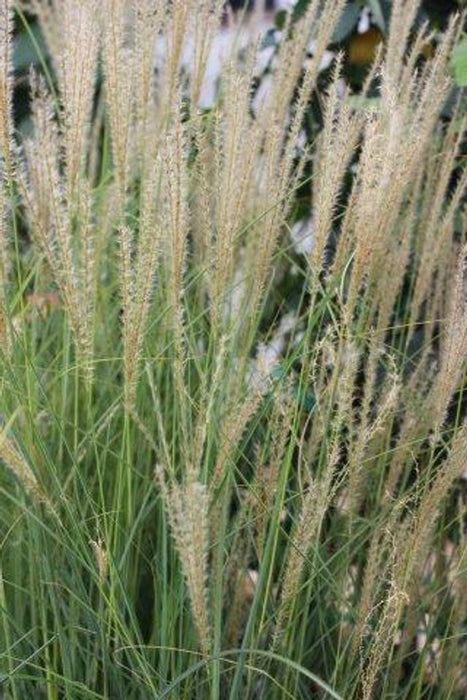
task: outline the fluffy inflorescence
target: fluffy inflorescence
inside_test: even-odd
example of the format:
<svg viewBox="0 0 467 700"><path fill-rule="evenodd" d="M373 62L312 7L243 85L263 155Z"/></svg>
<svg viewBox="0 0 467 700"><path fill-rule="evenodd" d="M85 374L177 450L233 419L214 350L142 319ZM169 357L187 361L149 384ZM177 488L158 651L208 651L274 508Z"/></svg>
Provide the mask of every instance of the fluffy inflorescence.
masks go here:
<svg viewBox="0 0 467 700"><path fill-rule="evenodd" d="M0 0L0 454L5 505L0 510L7 585L0 601L7 661L14 697L31 697L32 682L45 682L52 698L88 689L93 697L152 697L178 687L180 698L218 698L223 687L237 697L309 697L310 670L347 697L422 697L422 688L431 683L445 698L462 691L462 633L465 610L465 506L459 486L466 475L465 379L467 344L465 213L467 171L462 162L465 140L462 95L447 120L441 118L452 89L449 60L462 29L462 18L454 17L443 34L433 37L426 26L416 24L419 0L396 0L388 32L357 96L346 80L343 54L327 54L345 0L310 1L301 13L286 12L264 68L264 26L258 14L227 17L221 0L32 0L24 5L37 20L48 49L52 76L31 72L31 131L20 139L13 124L12 2ZM445 675L415 660L419 625L430 619ZM312 142L304 137L311 102L320 104L322 123ZM191 654L199 651L205 661L190 675ZM306 208L306 244L296 238ZM50 293L58 303L33 310ZM212 59L222 61L213 81Z"/></svg>

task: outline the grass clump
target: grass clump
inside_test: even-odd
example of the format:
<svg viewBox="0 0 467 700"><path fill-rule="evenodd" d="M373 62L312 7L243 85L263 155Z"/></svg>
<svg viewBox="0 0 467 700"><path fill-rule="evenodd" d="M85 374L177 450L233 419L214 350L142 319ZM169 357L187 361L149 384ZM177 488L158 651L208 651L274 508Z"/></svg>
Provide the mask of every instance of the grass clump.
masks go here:
<svg viewBox="0 0 467 700"><path fill-rule="evenodd" d="M323 57L346 2L312 0L298 17L288 13L258 100L258 38L239 50L236 44L225 59L212 108L201 108L211 49L223 17L223 2L174 0L29 2L26 8L37 16L50 53L50 71L31 75L31 134L18 136L13 119L12 2L1 0L0 19L0 457L1 463L0 680L5 698L145 699L150 698L462 698L466 693L465 662L466 587L465 488L467 453L464 392L467 349L464 117L462 96L448 121L441 116L452 89L450 57L462 31L462 18L454 16L443 35L432 36L426 26L415 26L418 0L396 0L385 46L381 45L359 96L352 95L342 76L342 55L334 57L325 94L319 84ZM315 141L302 146L302 126L317 92L324 104L323 125ZM292 245L304 199L310 211L308 245Z"/></svg>

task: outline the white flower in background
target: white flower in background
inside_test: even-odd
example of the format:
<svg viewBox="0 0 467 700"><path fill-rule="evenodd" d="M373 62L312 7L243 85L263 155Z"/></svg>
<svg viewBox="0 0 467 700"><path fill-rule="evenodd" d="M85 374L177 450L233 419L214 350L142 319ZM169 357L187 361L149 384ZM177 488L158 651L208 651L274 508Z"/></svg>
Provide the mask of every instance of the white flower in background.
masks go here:
<svg viewBox="0 0 467 700"><path fill-rule="evenodd" d="M273 85L273 79L271 75L265 75L261 80L252 100L252 110L255 115L257 115L259 110L265 105L271 96Z"/></svg>
<svg viewBox="0 0 467 700"><path fill-rule="evenodd" d="M323 54L320 64L320 70L322 71L327 69L331 64L334 59L336 53L326 50Z"/></svg>
<svg viewBox="0 0 467 700"><path fill-rule="evenodd" d="M335 57L335 52L325 50L322 56L319 67L319 71L323 71L327 69L332 63ZM305 60L304 65L305 69L310 63L311 59L316 51L316 44L313 40L308 47L308 52L309 58Z"/></svg>
<svg viewBox="0 0 467 700"><path fill-rule="evenodd" d="M252 364L250 372L250 385L255 388L265 391L268 383L273 373L279 366L280 360L286 348L286 336L294 329L297 324L297 316L291 312L283 316L277 328L268 342L259 344L256 357Z"/></svg>
<svg viewBox="0 0 467 700"><path fill-rule="evenodd" d="M268 68L275 53L276 49L275 43L264 47L259 50L256 62L255 70L256 76L261 76L267 68Z"/></svg>
<svg viewBox="0 0 467 700"><path fill-rule="evenodd" d="M424 655L424 662L425 678L426 682L430 683L435 681L438 675L441 661L441 645L440 640L437 636L428 642L428 631L432 623L430 614L425 614L424 619L416 635L416 648L419 653Z"/></svg>
<svg viewBox="0 0 467 700"><path fill-rule="evenodd" d="M245 305L245 296L247 289L246 281L247 281L243 260L243 250L235 269L233 284L229 297L224 302L222 311L224 321L226 322L230 319L234 319L238 317Z"/></svg>
<svg viewBox="0 0 467 700"><path fill-rule="evenodd" d="M297 2L297 0L276 0L276 9L279 10L288 10L286 11L292 10L295 6Z"/></svg>
<svg viewBox="0 0 467 700"><path fill-rule="evenodd" d="M360 15L359 21L358 23L357 30L359 34L363 34L367 32L370 28L370 24L371 12L368 7L364 7Z"/></svg>
<svg viewBox="0 0 467 700"><path fill-rule="evenodd" d="M266 80L265 72L269 67L273 67L273 59L277 44L280 42L283 33L279 30L274 30L274 12L261 12L258 8L249 15L247 21L237 22L231 14L227 25L221 27L213 39L207 61L204 79L199 100L198 107L204 110L210 109L215 102L218 90L218 81L224 66L231 56L234 49L240 54L249 46L256 42L261 46L261 39L273 30L273 43L259 49L257 57L255 72L258 77L263 76L253 102L253 109L256 114L259 105L267 98L271 85L271 80ZM189 76L194 62L195 39L194 35L188 35L185 40L181 64ZM160 34L155 41L154 66L156 70L164 62L167 51L166 38ZM319 70L324 70L330 66L335 56L333 52L325 51L321 60ZM279 0L276 4L276 11L284 9L291 10L295 4L295 0ZM316 47L311 42L308 53L313 54ZM308 64L305 60L304 67Z"/></svg>
<svg viewBox="0 0 467 700"><path fill-rule="evenodd" d="M312 217L306 219L300 220L294 224L290 231L293 247L296 253L304 255L310 255L313 249L314 225Z"/></svg>
<svg viewBox="0 0 467 700"><path fill-rule="evenodd" d="M208 109L212 107L216 98L218 87L218 80L224 65L231 56L234 47L240 55L250 45L257 41L261 42L261 38L274 27L273 14L254 12L249 18L247 22L238 23L233 20L226 26L221 27L213 39L208 57L204 79L198 106L202 109ZM195 39L194 35L188 35L185 41L181 64L183 68L190 74L194 61ZM159 36L156 41L154 63L156 69L163 63L167 50L165 36ZM261 75L274 52L274 46L262 48L258 55L257 73Z"/></svg>
<svg viewBox="0 0 467 700"><path fill-rule="evenodd" d="M218 80L225 63L231 56L235 46L239 54L253 43L260 40L273 26L272 18L266 15L259 16L254 14L249 21L240 25L236 24L221 28L214 38L207 63L206 72L201 93L199 108L208 109L213 105L217 92ZM258 75L263 72L274 52L274 46L262 48L258 54L256 71ZM184 65L189 73L193 60L194 48L192 39L190 45L185 51L184 60Z"/></svg>
<svg viewBox="0 0 467 700"><path fill-rule="evenodd" d="M296 143L296 148L299 153L303 151L308 141L308 138L305 130L303 129L302 129L299 134Z"/></svg>

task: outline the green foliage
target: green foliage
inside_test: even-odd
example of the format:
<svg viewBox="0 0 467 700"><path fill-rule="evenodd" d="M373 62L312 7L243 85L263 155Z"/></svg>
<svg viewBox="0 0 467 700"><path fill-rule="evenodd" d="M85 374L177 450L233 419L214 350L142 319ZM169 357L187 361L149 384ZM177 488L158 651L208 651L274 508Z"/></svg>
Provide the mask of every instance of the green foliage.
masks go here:
<svg viewBox="0 0 467 700"><path fill-rule="evenodd" d="M457 45L454 49L452 59L452 63L455 79L458 86L463 87L467 87L467 34Z"/></svg>
<svg viewBox="0 0 467 700"><path fill-rule="evenodd" d="M209 29L211 0L199 0L206 12L199 26L198 4L165 2L164 31L172 38L153 78L153 0L137 0L132 17L141 33L127 36L126 3L94 0L57 0L53 16L63 31L68 73L53 75L37 26L19 14L14 62L16 132L22 157L0 171L0 691L1 700L344 700L464 700L466 543L465 512L467 318L462 244L465 238L462 103L454 99L452 120L445 117L453 36L441 35L433 73L430 55L403 73L403 64L385 66L364 95L361 87L371 65L348 66L362 2L349 2L338 25L301 26L307 1L298 2L290 38L269 33L262 47L285 48L279 68L272 60L261 77L241 53L221 76L221 90L209 109L197 109L188 72L178 73L178 37L196 30L200 58ZM308 86L307 36L311 28L329 39L332 61ZM32 58L48 80L36 86L34 123L25 139L26 66ZM263 112L251 108L251 91L269 77L277 90ZM387 40L391 2L371 1L374 23ZM301 221L313 244L303 248L294 236ZM82 71L98 42L102 56ZM391 83L390 69L406 78ZM138 43L148 25L147 44ZM347 51L340 67L337 50Z"/></svg>

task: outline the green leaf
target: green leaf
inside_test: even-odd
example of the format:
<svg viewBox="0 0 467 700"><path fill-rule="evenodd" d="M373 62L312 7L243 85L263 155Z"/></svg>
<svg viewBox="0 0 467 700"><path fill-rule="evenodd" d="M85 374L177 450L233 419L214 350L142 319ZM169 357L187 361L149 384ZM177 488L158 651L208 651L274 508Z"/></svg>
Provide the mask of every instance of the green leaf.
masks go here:
<svg viewBox="0 0 467 700"><path fill-rule="evenodd" d="M451 62L454 73L455 80L458 86L463 87L467 87L467 34L457 45L454 49Z"/></svg>
<svg viewBox="0 0 467 700"><path fill-rule="evenodd" d="M38 44L35 46L30 35L25 30L19 33L15 39L14 50L14 69L18 72L27 72L31 64L37 64L39 61L37 45L44 54L45 52L45 47L42 36L36 23L30 26L32 35Z"/></svg>
<svg viewBox="0 0 467 700"><path fill-rule="evenodd" d="M287 11L285 10L280 10L280 11L276 13L274 20L275 26L275 28L281 31L283 30L286 23L287 15Z"/></svg>
<svg viewBox="0 0 467 700"><path fill-rule="evenodd" d="M159 700L165 700L165 698L173 697L173 691L178 688L184 681L192 676L200 669L218 659L223 660L226 658L248 654L252 656L257 656L276 661L282 664L286 667L291 668L310 680L330 697L336 700L343 700L342 696L339 694L321 678L291 659L272 652L259 649L231 649L215 654L194 664L189 668L174 679L163 691L159 696ZM254 669L259 673L264 673L264 669L259 668Z"/></svg>
<svg viewBox="0 0 467 700"><path fill-rule="evenodd" d="M295 5L293 9L293 18L296 22L299 18L303 16L309 4L309 0L298 0Z"/></svg>
<svg viewBox="0 0 467 700"><path fill-rule="evenodd" d="M337 43L342 41L353 32L358 22L360 14L360 5L353 3L350 5L346 6L335 29L332 39L332 43Z"/></svg>
<svg viewBox="0 0 467 700"><path fill-rule="evenodd" d="M347 99L348 104L357 111L371 109L378 109L380 105L381 98L377 97L367 97L360 95L350 95Z"/></svg>
<svg viewBox="0 0 467 700"><path fill-rule="evenodd" d="M372 12L372 18L375 25L384 33L386 32L386 23L383 9L381 5L380 0L369 0L369 5Z"/></svg>

